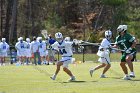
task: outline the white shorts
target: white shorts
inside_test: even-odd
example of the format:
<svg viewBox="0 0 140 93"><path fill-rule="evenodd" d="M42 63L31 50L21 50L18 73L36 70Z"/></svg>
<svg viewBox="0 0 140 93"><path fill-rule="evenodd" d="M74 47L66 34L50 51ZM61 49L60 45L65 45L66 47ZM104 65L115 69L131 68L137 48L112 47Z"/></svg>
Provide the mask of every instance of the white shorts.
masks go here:
<svg viewBox="0 0 140 93"><path fill-rule="evenodd" d="M19 51L21 52L17 51L17 56L20 57L25 57L26 55L26 51Z"/></svg>
<svg viewBox="0 0 140 93"><path fill-rule="evenodd" d="M7 52L1 52L0 55L0 57L7 57Z"/></svg>
<svg viewBox="0 0 140 93"><path fill-rule="evenodd" d="M32 57L32 55L31 50L26 50L26 57Z"/></svg>
<svg viewBox="0 0 140 93"><path fill-rule="evenodd" d="M68 66L71 62L72 61L72 57L62 57L60 61L61 62L63 62L63 67L69 68L68 67Z"/></svg>
<svg viewBox="0 0 140 93"><path fill-rule="evenodd" d="M41 58L42 57L46 56L46 51L41 51L40 54Z"/></svg>
<svg viewBox="0 0 140 93"><path fill-rule="evenodd" d="M98 59L99 62L107 64L111 64L110 63L109 51L98 51L97 55L101 58Z"/></svg>

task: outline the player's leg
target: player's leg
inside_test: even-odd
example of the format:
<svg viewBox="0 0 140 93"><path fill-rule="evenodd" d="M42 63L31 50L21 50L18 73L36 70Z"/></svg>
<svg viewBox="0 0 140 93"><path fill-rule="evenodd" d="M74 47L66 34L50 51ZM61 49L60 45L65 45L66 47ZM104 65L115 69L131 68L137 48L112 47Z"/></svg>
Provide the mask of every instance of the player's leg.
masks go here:
<svg viewBox="0 0 140 93"><path fill-rule="evenodd" d="M2 55L1 60L1 64L4 65L4 57Z"/></svg>
<svg viewBox="0 0 140 93"><path fill-rule="evenodd" d="M100 77L103 78L107 77L105 75L105 74L109 69L111 66L109 53L103 58L105 59L103 63L105 64L103 71Z"/></svg>
<svg viewBox="0 0 140 93"><path fill-rule="evenodd" d="M134 78L135 77L133 65L132 61L133 57L133 55L127 55L126 57L126 61L131 72L130 74L131 75L129 76Z"/></svg>
<svg viewBox="0 0 140 93"><path fill-rule="evenodd" d="M65 59L68 61L64 61L63 64L63 71L67 73L70 77L69 81L75 81L75 77L72 72L68 69L68 65L69 65L71 61L71 57L70 60ZM68 57L68 59L69 59L69 58Z"/></svg>
<svg viewBox="0 0 140 93"><path fill-rule="evenodd" d="M5 63L5 58L6 56L4 54L3 59L3 65L5 65L6 61Z"/></svg>
<svg viewBox="0 0 140 93"><path fill-rule="evenodd" d="M128 75L128 70L126 64L126 55L122 55L121 60L121 61L120 65L125 75L123 78L125 80L130 80L131 79Z"/></svg>
<svg viewBox="0 0 140 93"><path fill-rule="evenodd" d="M106 78L105 73L108 71L111 66L111 64L106 64L100 77L102 78Z"/></svg>
<svg viewBox="0 0 140 93"><path fill-rule="evenodd" d="M67 73L70 77L69 81L75 81L75 77L72 73L67 67L63 67L63 71Z"/></svg>
<svg viewBox="0 0 140 93"><path fill-rule="evenodd" d="M40 52L37 52L38 64L41 65L41 59Z"/></svg>
<svg viewBox="0 0 140 93"><path fill-rule="evenodd" d="M59 73L60 69L60 68L63 64L63 62L59 61L56 66L57 66L56 69L55 74L51 77L49 77L53 80L55 80L58 73Z"/></svg>
<svg viewBox="0 0 140 93"><path fill-rule="evenodd" d="M41 56L42 56L42 63L45 64L46 64L46 52L47 51L43 52Z"/></svg>
<svg viewBox="0 0 140 93"><path fill-rule="evenodd" d="M37 56L37 52L35 52L33 53L34 57L34 64L37 65L37 60L36 62Z"/></svg>
<svg viewBox="0 0 140 93"><path fill-rule="evenodd" d="M98 61L102 63L102 64L99 65L94 68L91 68L89 72L90 72L90 76L92 77L94 71L104 67L107 65L103 62L105 62L105 58L104 57L100 57Z"/></svg>

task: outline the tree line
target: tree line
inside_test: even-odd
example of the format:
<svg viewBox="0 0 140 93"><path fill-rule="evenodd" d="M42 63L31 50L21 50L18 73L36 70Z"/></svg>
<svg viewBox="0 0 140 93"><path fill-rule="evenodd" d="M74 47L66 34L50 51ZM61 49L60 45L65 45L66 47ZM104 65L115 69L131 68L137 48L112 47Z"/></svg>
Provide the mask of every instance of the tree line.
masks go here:
<svg viewBox="0 0 140 93"><path fill-rule="evenodd" d="M0 30L0 38L5 37L10 44L14 44L17 40L17 38L21 36L25 38L27 37L40 36L41 36L40 31L44 29L46 29L50 34L54 35L54 33L59 31L65 34L65 36L70 36L70 37L79 39L88 40L92 42L100 42L100 41L103 36L104 31L109 29L113 31L113 35L114 39L117 34L117 33L116 29L119 24L127 24L129 28L129 30L128 31L135 35L138 40L139 40L140 35L139 30L140 24L140 1L134 0L1 0L0 3L1 7L0 8L0 25L1 23Z"/></svg>

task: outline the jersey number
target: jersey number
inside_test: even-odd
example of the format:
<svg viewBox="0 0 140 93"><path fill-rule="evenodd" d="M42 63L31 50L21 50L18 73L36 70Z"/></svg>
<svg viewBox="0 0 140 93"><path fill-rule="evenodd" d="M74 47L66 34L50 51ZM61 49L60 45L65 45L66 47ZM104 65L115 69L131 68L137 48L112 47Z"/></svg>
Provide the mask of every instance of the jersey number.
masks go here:
<svg viewBox="0 0 140 93"><path fill-rule="evenodd" d="M24 45L22 45L21 48L24 48Z"/></svg>
<svg viewBox="0 0 140 93"><path fill-rule="evenodd" d="M27 46L27 49L31 48L30 47L29 43Z"/></svg>
<svg viewBox="0 0 140 93"><path fill-rule="evenodd" d="M66 54L67 53L65 49L61 49L63 50L59 49L60 54Z"/></svg>
<svg viewBox="0 0 140 93"><path fill-rule="evenodd" d="M3 49L6 49L6 46L3 46Z"/></svg>

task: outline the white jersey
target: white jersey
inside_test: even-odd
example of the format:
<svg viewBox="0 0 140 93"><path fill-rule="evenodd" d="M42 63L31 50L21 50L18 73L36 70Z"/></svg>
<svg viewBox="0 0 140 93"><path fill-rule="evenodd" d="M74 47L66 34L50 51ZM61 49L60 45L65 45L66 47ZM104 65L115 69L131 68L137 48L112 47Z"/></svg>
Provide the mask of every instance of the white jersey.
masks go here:
<svg viewBox="0 0 140 93"><path fill-rule="evenodd" d="M31 49L32 53L38 52L39 48L39 42L35 41L32 41L31 44Z"/></svg>
<svg viewBox="0 0 140 93"><path fill-rule="evenodd" d="M101 43L101 44L97 53L98 57L99 56L101 57L97 60L100 61L101 63L110 64L110 59L109 55L110 51L108 49L111 45L110 41L105 38L104 38Z"/></svg>
<svg viewBox="0 0 140 93"><path fill-rule="evenodd" d="M46 42L44 41L40 42L39 43L39 52L46 51Z"/></svg>
<svg viewBox="0 0 140 93"><path fill-rule="evenodd" d="M15 47L18 51L22 52L26 51L27 44L24 40L23 42L17 42L15 46Z"/></svg>
<svg viewBox="0 0 140 93"><path fill-rule="evenodd" d="M102 40L100 47L99 48L99 49L103 48L106 49L110 47L108 46L112 46L111 45L110 41L105 38Z"/></svg>
<svg viewBox="0 0 140 93"><path fill-rule="evenodd" d="M8 51L9 49L9 45L5 42L1 42L0 45L0 51L1 49L0 53L1 51L3 53Z"/></svg>
<svg viewBox="0 0 140 93"><path fill-rule="evenodd" d="M44 41L40 42L39 43L39 52L41 57L44 56L46 56L46 42Z"/></svg>
<svg viewBox="0 0 140 93"><path fill-rule="evenodd" d="M15 47L17 50L17 56L21 57L22 56L26 56L26 50L27 44L24 40L23 42L17 42L15 46Z"/></svg>
<svg viewBox="0 0 140 93"><path fill-rule="evenodd" d="M73 54L72 50L72 46L73 42L68 42L64 41L63 40L61 44L56 41L52 46L52 48L53 48L59 51L60 53L61 55L62 53L62 57L71 57Z"/></svg>
<svg viewBox="0 0 140 93"><path fill-rule="evenodd" d="M31 43L28 43L27 41L26 53L26 57L31 57Z"/></svg>

